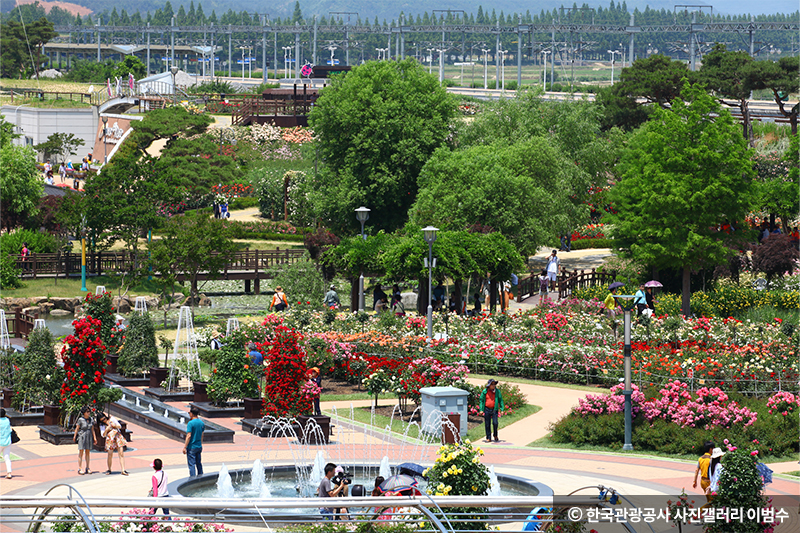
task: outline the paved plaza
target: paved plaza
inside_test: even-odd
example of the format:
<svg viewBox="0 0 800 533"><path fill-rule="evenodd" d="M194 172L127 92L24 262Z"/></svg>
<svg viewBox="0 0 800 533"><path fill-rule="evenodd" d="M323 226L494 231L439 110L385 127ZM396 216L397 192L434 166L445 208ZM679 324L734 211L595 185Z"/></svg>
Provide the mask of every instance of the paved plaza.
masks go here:
<svg viewBox="0 0 800 533"><path fill-rule="evenodd" d="M644 456L530 448L525 445L547 434L549 424L567 413L587 391L519 383L529 402L543 407L538 413L501 429L501 443L478 443L485 451L484 464L495 466L496 471L540 482L552 488L556 495L564 495L580 487L601 484L628 495L676 495L684 488L689 495L700 496L700 492L690 487L695 466L693 462ZM55 446L40 440L36 426L16 427L22 441L12 447L17 458L13 463L14 478L0 480L0 492L5 495L42 495L54 485L61 483L73 485L85 498L108 497L144 497L149 489L152 470L150 463L156 457L161 458L171 481L187 477L188 472L181 442L169 439L146 428L129 423L133 438L125 457L129 477L121 476L118 458L114 457L112 476L101 474L106 468L106 453L92 453L92 475L78 475L76 446ZM204 444L203 460L206 472L217 472L223 463L229 468L249 468L256 458L268 463L292 463L298 452L297 447L283 439L264 439L242 431L238 419L221 418L213 421L236 431L234 444ZM383 455L423 461L434 456L437 446L408 445L341 422L336 424L330 445L323 447L329 461L344 463L355 459L362 463L378 463ZM776 477L766 490L768 495L799 495L800 487L797 481ZM322 410L329 412L334 409L347 418L351 407L371 405L369 400L339 402L322 402ZM776 473L798 470L796 462L770 464ZM3 522L1 531L23 531L23 525ZM188 410L188 405L176 401L175 407ZM313 461L314 448L308 460Z"/></svg>

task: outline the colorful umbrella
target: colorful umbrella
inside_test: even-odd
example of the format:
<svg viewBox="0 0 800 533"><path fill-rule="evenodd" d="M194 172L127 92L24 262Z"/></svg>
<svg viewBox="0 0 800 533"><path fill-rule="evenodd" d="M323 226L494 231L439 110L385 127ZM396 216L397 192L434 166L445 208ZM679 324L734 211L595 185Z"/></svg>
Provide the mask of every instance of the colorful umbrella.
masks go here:
<svg viewBox="0 0 800 533"><path fill-rule="evenodd" d="M618 282L614 282L609 285L609 289L614 289L619 288L624 286L624 283L620 282L616 281Z"/></svg>
<svg viewBox="0 0 800 533"><path fill-rule="evenodd" d="M413 477L405 474L399 474L388 477L379 487L382 492L392 491L393 492L405 492L406 489L411 489L418 492L418 482Z"/></svg>
<svg viewBox="0 0 800 533"><path fill-rule="evenodd" d="M645 283L644 286L647 288L653 287L654 288L659 288L663 287L662 283L659 283L661 282L654 280L652 280Z"/></svg>

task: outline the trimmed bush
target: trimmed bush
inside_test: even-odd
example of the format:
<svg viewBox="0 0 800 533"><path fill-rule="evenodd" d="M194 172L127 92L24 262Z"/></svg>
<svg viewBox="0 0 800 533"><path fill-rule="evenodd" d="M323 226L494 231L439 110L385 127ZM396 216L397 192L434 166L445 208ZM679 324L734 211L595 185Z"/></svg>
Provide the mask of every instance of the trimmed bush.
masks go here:
<svg viewBox="0 0 800 533"><path fill-rule="evenodd" d="M154 325L149 313L141 314L137 312L130 317L128 328L123 332L124 338L124 343L121 349L118 365L121 374L128 377L144 374L150 367L158 366L158 350L156 343Z"/></svg>

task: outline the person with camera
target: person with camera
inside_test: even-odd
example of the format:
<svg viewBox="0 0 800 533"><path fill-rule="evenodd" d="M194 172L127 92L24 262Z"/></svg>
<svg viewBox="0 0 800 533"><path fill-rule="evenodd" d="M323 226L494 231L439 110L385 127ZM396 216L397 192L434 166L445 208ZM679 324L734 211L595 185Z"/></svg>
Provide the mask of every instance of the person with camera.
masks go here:
<svg viewBox="0 0 800 533"><path fill-rule="evenodd" d="M318 498L330 498L339 497L340 493L346 490L347 485L350 483L350 477L345 473L336 473L337 466L333 463L327 463L324 469L325 476L322 479L318 488ZM319 510L322 515L324 520L332 520L336 508L328 507L324 507Z"/></svg>

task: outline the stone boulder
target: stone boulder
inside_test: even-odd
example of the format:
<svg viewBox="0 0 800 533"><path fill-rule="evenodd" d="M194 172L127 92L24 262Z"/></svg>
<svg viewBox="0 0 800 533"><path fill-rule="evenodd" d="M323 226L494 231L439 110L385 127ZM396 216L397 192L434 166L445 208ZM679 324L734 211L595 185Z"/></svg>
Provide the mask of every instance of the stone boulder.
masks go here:
<svg viewBox="0 0 800 533"><path fill-rule="evenodd" d="M64 310L60 309L53 309L49 314L53 317L63 317L72 315L73 314L69 311Z"/></svg>
<svg viewBox="0 0 800 533"><path fill-rule="evenodd" d="M401 301L403 305L406 312L412 311L416 309L418 294L413 292L405 292L401 294Z"/></svg>
<svg viewBox="0 0 800 533"><path fill-rule="evenodd" d="M51 313L51 312L54 308L54 304L51 302L43 302L39 304L38 305L39 311L41 315L46 315Z"/></svg>
<svg viewBox="0 0 800 533"><path fill-rule="evenodd" d="M31 307L27 307L22 309L22 314L26 314L32 316L38 315L40 311L39 307L37 306L33 306Z"/></svg>
<svg viewBox="0 0 800 533"><path fill-rule="evenodd" d="M69 312L74 313L76 308L81 305L82 299L75 297L71 298L63 297L54 297L49 300L54 304L54 309L64 310Z"/></svg>
<svg viewBox="0 0 800 533"><path fill-rule="evenodd" d="M129 297L125 296L121 297L117 296L112 298L112 304L118 313L125 314L129 314L132 308L132 303Z"/></svg>

